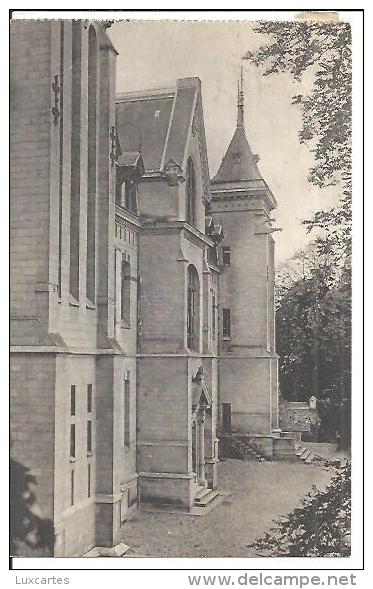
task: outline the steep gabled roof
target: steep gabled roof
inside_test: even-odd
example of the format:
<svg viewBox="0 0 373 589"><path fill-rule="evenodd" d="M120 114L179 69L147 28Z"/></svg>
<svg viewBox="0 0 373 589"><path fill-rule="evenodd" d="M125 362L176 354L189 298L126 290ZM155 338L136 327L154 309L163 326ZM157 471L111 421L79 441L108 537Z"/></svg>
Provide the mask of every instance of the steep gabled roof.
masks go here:
<svg viewBox="0 0 373 589"><path fill-rule="evenodd" d="M198 78L185 78L177 80L176 88L167 88L136 93L132 92L117 97L116 123L121 145L123 151L138 151L142 154L146 173L162 171L171 159L183 169L188 142L196 107L200 101L200 82Z"/></svg>
<svg viewBox="0 0 373 589"><path fill-rule="evenodd" d="M142 153L146 171L152 171L161 169L162 159L170 122L175 92L161 92L147 95L143 93L139 95L132 93L123 96L118 99L116 113L117 120L116 124L120 140L122 151L136 151Z"/></svg>

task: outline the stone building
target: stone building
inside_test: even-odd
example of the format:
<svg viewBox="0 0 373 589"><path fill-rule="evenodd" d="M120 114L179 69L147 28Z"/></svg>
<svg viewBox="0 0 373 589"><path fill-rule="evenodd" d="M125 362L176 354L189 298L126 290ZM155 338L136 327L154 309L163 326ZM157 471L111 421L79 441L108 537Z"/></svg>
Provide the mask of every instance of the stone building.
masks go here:
<svg viewBox="0 0 373 589"><path fill-rule="evenodd" d="M232 428L238 431L267 434L278 428L278 403L277 356L275 349L274 264L274 245L271 212L277 205L276 200L257 167L259 156L252 153L244 129L244 96L241 83L238 96L237 127L218 171L211 182L212 206L213 216L222 223L224 232L222 247L224 269L220 282L220 292L222 323L221 342L219 353L219 386L222 409L222 429L229 432Z"/></svg>
<svg viewBox="0 0 373 589"><path fill-rule="evenodd" d="M11 457L30 469L37 482L35 491L42 516L53 521L55 536L53 556L80 556L97 547L112 548L125 538L125 520L138 509L168 509L192 513L212 505L218 499L218 440L220 432L239 431L270 438L277 427L277 365L274 347L273 248L270 213L277 203L260 174L246 138L243 123L243 93L239 94L237 129L217 175L210 182L199 78L178 79L173 88L115 96L115 51L103 21L13 21L11 28Z"/></svg>

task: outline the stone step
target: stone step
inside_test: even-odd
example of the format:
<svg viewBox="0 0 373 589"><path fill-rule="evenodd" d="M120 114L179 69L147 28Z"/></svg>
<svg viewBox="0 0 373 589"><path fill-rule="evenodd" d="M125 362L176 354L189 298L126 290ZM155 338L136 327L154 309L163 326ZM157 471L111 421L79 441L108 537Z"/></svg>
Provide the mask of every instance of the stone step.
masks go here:
<svg viewBox="0 0 373 589"><path fill-rule="evenodd" d="M299 455L302 460L303 460L307 457L310 452L310 450L308 448L304 447L304 448L300 455Z"/></svg>
<svg viewBox="0 0 373 589"><path fill-rule="evenodd" d="M296 452L297 456L301 456L306 449L304 446L300 445L296 450Z"/></svg>
<svg viewBox="0 0 373 589"><path fill-rule="evenodd" d="M195 501L195 506L198 507L206 507L219 495L219 491L217 490L208 489L209 492L201 499L199 501Z"/></svg>
<svg viewBox="0 0 373 589"><path fill-rule="evenodd" d="M211 492L211 489L210 489L206 487L200 487L196 494L195 495L194 502L199 504L202 499Z"/></svg>
<svg viewBox="0 0 373 589"><path fill-rule="evenodd" d="M305 463L308 464L310 464L314 462L314 456L312 452L310 452L310 453L306 459L305 458Z"/></svg>

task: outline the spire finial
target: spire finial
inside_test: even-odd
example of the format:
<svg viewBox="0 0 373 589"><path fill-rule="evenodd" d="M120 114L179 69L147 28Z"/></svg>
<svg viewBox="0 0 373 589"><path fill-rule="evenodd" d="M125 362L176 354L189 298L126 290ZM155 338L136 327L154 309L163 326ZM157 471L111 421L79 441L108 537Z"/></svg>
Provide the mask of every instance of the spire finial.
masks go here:
<svg viewBox="0 0 373 589"><path fill-rule="evenodd" d="M238 110L237 117L237 127L239 127L243 128L244 126L244 103L243 80L243 66L241 65L240 79L238 81L238 87L237 106Z"/></svg>

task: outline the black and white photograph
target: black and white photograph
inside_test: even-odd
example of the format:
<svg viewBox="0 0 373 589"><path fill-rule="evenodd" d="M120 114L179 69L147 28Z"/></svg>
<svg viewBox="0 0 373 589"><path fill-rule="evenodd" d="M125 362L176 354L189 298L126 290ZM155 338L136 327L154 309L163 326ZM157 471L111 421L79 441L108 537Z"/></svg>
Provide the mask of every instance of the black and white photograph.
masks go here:
<svg viewBox="0 0 373 589"><path fill-rule="evenodd" d="M285 11L278 20L270 11L252 14L248 9L245 19L219 18L219 11L177 19L167 15L137 18L108 11L105 19L87 10L84 15L14 12L10 19L10 558L26 567L30 559L69 558L105 559L141 568L141 559L219 559L259 559L276 569L276 559L307 558L311 564L327 558L330 568L354 554L351 496L351 465L357 482L361 476L353 458L362 452L360 434L351 435L352 396L362 399L362 390L352 386L352 201L362 207L362 195L352 169L352 108L354 47L361 47L345 11ZM362 429L363 416L359 408L353 413Z"/></svg>

